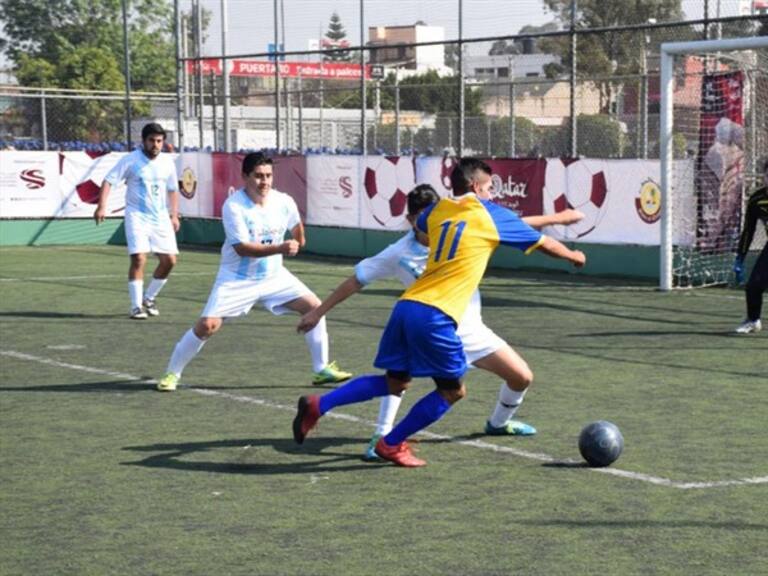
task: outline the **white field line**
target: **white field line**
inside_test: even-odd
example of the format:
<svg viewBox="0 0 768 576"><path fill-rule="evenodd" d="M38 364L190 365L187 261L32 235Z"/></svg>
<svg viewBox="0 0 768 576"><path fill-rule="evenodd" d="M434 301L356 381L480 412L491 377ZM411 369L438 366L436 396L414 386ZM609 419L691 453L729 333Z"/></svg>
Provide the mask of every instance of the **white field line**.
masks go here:
<svg viewBox="0 0 768 576"><path fill-rule="evenodd" d="M610 468L589 468L590 471L650 483L655 485L686 490L693 489L703 489L760 484L768 484L768 476L716 481L681 482L661 477L609 467ZM577 461L558 459L547 454L526 451L517 448L502 446L478 440L459 440L449 436L423 431L419 435L427 438L450 442L493 452L512 455L542 462L556 464L577 464ZM113 377L119 379L154 384L156 380L146 379L130 374L69 363L10 350L0 350L0 356L8 357L68 369ZM268 400L247 396L238 395L205 388L185 388L190 391L204 396L213 397L285 411L293 413L297 408ZM375 423L351 415L335 412L329 412L324 415L325 418L332 418L375 427Z"/></svg>
<svg viewBox="0 0 768 576"><path fill-rule="evenodd" d="M41 277L18 277L0 278L0 282L17 282L40 281L65 281L80 280L103 279L111 278L128 280L126 274L97 274L95 275L63 276ZM172 276L192 276L209 275L213 276L215 272L174 272Z"/></svg>

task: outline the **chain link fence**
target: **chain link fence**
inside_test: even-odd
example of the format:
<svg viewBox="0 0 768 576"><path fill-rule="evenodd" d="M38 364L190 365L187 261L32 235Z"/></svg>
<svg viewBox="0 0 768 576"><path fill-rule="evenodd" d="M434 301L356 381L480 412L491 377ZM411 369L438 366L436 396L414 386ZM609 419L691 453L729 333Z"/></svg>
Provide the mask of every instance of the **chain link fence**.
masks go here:
<svg viewBox="0 0 768 576"><path fill-rule="evenodd" d="M200 52L198 42L184 42L181 81L177 94L132 94L130 111L127 115L125 94L31 89L8 85L0 86L0 140L6 146L52 149L81 146L121 149L128 139L136 143L143 122L156 119L169 129L169 140L194 149L233 150L266 148L295 153L466 154L502 157L579 156L607 158L658 158L659 47L662 42L708 38L747 36L766 32L765 16L757 14L716 18L714 3L705 13L692 4L690 22L645 20L642 24L605 29L569 28L563 23L547 31L494 38L468 38L423 46L407 37L407 26L368 29L368 42L363 50L365 63L374 65L382 73L366 80L364 107L360 77L360 51L351 45L345 60L330 60L334 53L307 50L285 56L274 75L274 59L263 53L244 58L239 74L234 69L225 88L222 68L240 63ZM438 54L439 70L426 74L418 59L427 48ZM735 2L722 0L717 11L733 14ZM504 17L520 18L511 4L499 8ZM349 79L326 74L346 65ZM283 21L299 17L288 2ZM459 29L445 29L445 37L460 38ZM690 153L686 142L678 142L679 155ZM417 3L420 17L428 10L426 1ZM395 38L391 44L381 40L388 32ZM194 1L181 2L192 14ZM213 13L218 2L205 5Z"/></svg>

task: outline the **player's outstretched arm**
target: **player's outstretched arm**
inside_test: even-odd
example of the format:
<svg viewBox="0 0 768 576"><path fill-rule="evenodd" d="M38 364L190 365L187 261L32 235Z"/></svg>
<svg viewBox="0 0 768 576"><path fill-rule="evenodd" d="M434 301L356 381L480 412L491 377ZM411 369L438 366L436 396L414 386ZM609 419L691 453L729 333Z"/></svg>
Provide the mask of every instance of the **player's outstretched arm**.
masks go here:
<svg viewBox="0 0 768 576"><path fill-rule="evenodd" d="M548 255L557 258L563 259L572 263L577 267L583 267L586 261L586 257L584 253L578 250L572 250L560 242L546 235L538 249Z"/></svg>
<svg viewBox="0 0 768 576"><path fill-rule="evenodd" d="M297 327L297 331L302 332L307 332L311 330L315 327L322 317L326 315L330 310L363 288L363 284L358 281L354 274L344 281L322 302L320 306L303 315Z"/></svg>
<svg viewBox="0 0 768 576"><path fill-rule="evenodd" d="M523 217L522 220L530 226L538 229L552 225L569 225L580 221L586 216L581 211L574 209L568 209L554 214Z"/></svg>
<svg viewBox="0 0 768 576"><path fill-rule="evenodd" d="M101 186L98 204L94 214L94 219L97 225L105 221L107 200L111 190L110 182L104 181Z"/></svg>

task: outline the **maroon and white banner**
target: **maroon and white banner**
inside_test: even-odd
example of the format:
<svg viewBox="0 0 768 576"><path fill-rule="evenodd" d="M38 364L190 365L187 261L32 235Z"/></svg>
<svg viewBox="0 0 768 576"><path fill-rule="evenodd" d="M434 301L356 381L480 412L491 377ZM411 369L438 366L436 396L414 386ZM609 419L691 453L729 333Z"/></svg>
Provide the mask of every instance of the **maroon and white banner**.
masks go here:
<svg viewBox="0 0 768 576"><path fill-rule="evenodd" d="M578 223L567 226L553 226L546 229L546 233L557 239L590 243L658 245L660 237L661 193L659 186L659 161L638 160L550 159L546 161L546 172L543 196L543 214L555 214L569 208L577 209L585 214L585 218Z"/></svg>
<svg viewBox="0 0 768 576"><path fill-rule="evenodd" d="M53 216L61 209L62 197L59 182L58 154L47 152L7 151L0 151L0 218L28 218Z"/></svg>
<svg viewBox="0 0 768 576"><path fill-rule="evenodd" d="M558 239L592 243L658 245L661 202L658 161L633 160L555 159L489 160L494 172L493 200L523 215L552 214L570 208L580 209L587 217L575 225L551 227L545 231ZM313 225L399 231L407 229L407 193L418 183L430 183L442 197L448 194L453 160L435 157L424 158L370 156L312 156L275 159L275 187L293 196L306 222ZM95 156L82 152L14 152L0 151L0 216L6 218L33 217L91 217L95 208L101 183L106 173L123 154L117 153ZM242 185L241 170L242 154L185 153L176 159L181 191L180 207L182 215L197 217L219 217L221 205L234 190ZM124 185L115 188L110 195L108 213L121 217L124 207ZM693 196L690 191L681 202L679 193L677 209L694 215ZM676 238L678 242L692 239Z"/></svg>
<svg viewBox="0 0 768 576"><path fill-rule="evenodd" d="M358 228L360 219L360 156L308 156L307 161L307 223L315 225Z"/></svg>
<svg viewBox="0 0 768 576"><path fill-rule="evenodd" d="M212 167L212 191L213 203L210 215L214 217L221 217L221 209L223 204L232 193L243 186L242 171L242 162L245 154L216 153L206 154ZM307 177L306 158L301 155L291 157L281 157L273 159L273 184L274 188L291 196L295 201L302 219L306 219L307 207Z"/></svg>
<svg viewBox="0 0 768 576"><path fill-rule="evenodd" d="M83 218L92 217L99 199L101 185L106 175L125 153L96 154L81 151L63 152L2 151L0 155L0 218ZM182 216L199 217L212 217L213 211L212 176L210 153L186 153L182 155L174 154L180 181L180 212ZM111 189L106 208L108 217L119 217L123 215L125 206L125 183Z"/></svg>
<svg viewBox="0 0 768 576"><path fill-rule="evenodd" d="M281 61L277 63L279 76L286 78L320 79L337 80L359 80L361 76L361 68L359 64L338 62L291 62ZM230 75L238 77L274 77L276 62L268 60L233 59L228 61ZM222 61L218 59L204 59L202 63L202 73L206 76L214 75L219 77L222 73ZM189 74L196 74L196 63L192 61L187 61L187 70ZM366 65L364 69L365 79L371 79L371 65Z"/></svg>
<svg viewBox="0 0 768 576"><path fill-rule="evenodd" d="M416 185L416 174L415 159L411 157L400 157L368 156L362 159L362 183L360 227L367 229L396 230L407 230L409 225L406 219L407 211L407 195Z"/></svg>
<svg viewBox="0 0 768 576"><path fill-rule="evenodd" d="M744 144L743 91L744 80L742 71L704 76L702 82L701 111L699 123L699 152L697 160L696 180L698 185L699 199L697 212L698 232L697 244L700 249L720 252L734 249L738 240L740 226L743 192Z"/></svg>

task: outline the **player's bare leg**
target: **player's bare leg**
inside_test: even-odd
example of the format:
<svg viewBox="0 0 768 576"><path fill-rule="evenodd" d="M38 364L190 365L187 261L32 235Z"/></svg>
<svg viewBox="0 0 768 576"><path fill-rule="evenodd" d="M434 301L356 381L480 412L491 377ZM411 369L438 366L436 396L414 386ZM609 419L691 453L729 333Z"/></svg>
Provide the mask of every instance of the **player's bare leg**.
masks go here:
<svg viewBox="0 0 768 576"><path fill-rule="evenodd" d="M157 383L157 390L166 392L176 390L182 373L187 364L200 352L208 339L221 328L224 319L217 317L200 317L193 328L188 330L177 343L168 364L166 372Z"/></svg>
<svg viewBox="0 0 768 576"><path fill-rule="evenodd" d="M312 383L316 385L343 382L351 378L352 374L339 369L335 361L329 363L329 350L328 337L325 318L323 317L312 330L305 332L305 340L309 349L312 361L313 373ZM319 307L321 303L318 297L314 293L309 293L285 304L289 309L303 315Z"/></svg>
<svg viewBox="0 0 768 576"><path fill-rule="evenodd" d="M144 269L147 258L147 254L143 253L130 254L130 262L128 274L129 280L128 284L130 300L130 318L135 319L146 319L148 316L142 307L143 291L143 281Z"/></svg>
<svg viewBox="0 0 768 576"><path fill-rule="evenodd" d="M526 392L533 380L533 373L523 358L509 346L505 346L472 364L477 367L493 373L504 380L500 388L496 405L490 418L487 422L485 430L487 434L496 435L531 435L537 433L534 427L512 419L523 401Z"/></svg>
<svg viewBox="0 0 768 576"><path fill-rule="evenodd" d="M176 254L157 254L158 259L158 263L153 274L153 277L143 297L142 306L146 313L151 316L159 316L159 311L155 303L155 301L159 293L165 285L170 274L176 263L177 259Z"/></svg>

